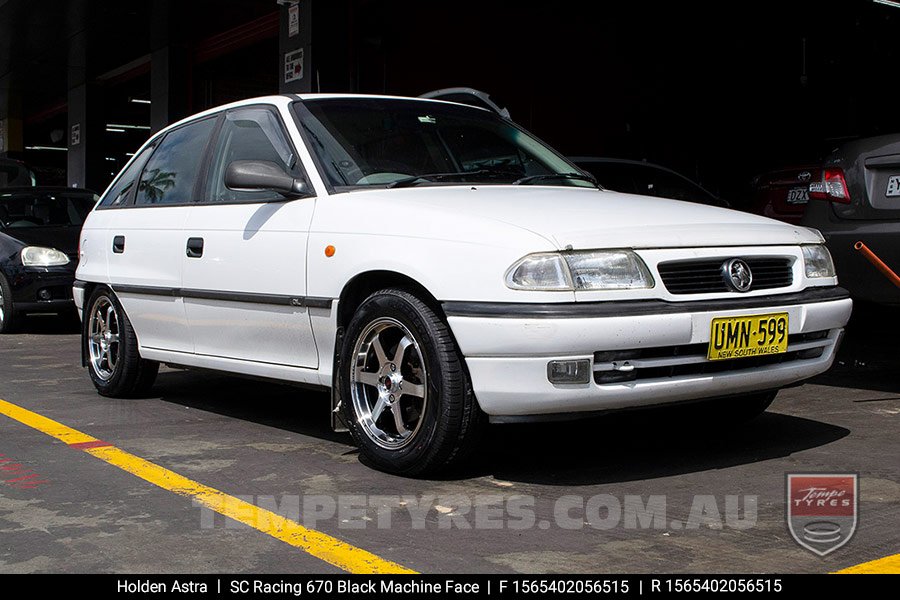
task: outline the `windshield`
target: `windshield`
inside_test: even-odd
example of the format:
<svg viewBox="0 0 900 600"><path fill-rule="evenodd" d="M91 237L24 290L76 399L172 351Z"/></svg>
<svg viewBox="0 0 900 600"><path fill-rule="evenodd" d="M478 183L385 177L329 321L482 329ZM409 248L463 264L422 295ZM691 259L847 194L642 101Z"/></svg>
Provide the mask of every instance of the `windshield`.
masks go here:
<svg viewBox="0 0 900 600"><path fill-rule="evenodd" d="M9 161L0 159L0 187L34 186L36 182L34 173L27 167L23 164L16 161Z"/></svg>
<svg viewBox="0 0 900 600"><path fill-rule="evenodd" d="M416 100L361 98L310 99L294 105L305 136L327 179L337 190L382 187L397 183L423 185L539 183L543 185L594 187L577 169L555 152L510 122L491 112L466 106ZM554 174L569 176L553 179Z"/></svg>
<svg viewBox="0 0 900 600"><path fill-rule="evenodd" d="M88 193L72 193L64 191L44 192L32 191L20 193L4 193L0 189L0 229L5 228L62 227L81 226L93 207L97 197Z"/></svg>
<svg viewBox="0 0 900 600"><path fill-rule="evenodd" d="M582 160L575 157L574 161L579 167L595 176L598 182L606 189L620 192L673 199L715 206L727 207L728 203L718 198L697 184L679 174L648 164L639 164L609 160Z"/></svg>

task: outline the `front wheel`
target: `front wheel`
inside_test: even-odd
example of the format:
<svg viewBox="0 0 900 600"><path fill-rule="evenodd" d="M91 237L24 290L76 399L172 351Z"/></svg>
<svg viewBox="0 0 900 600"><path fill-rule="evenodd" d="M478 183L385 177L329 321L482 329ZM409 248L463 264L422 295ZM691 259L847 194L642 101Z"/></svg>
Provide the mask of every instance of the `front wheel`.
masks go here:
<svg viewBox="0 0 900 600"><path fill-rule="evenodd" d="M91 295L86 305L83 341L89 374L94 385L101 395L121 398L139 395L149 390L155 380L159 367L159 363L142 359L139 353L136 335L119 301L109 288L99 287Z"/></svg>
<svg viewBox="0 0 900 600"><path fill-rule="evenodd" d="M376 292L363 302L348 326L341 355L339 378L343 414L353 437L365 458L376 467L384 471L410 476L419 476L456 464L470 454L477 440L484 417L477 405L461 358L448 326L426 303L404 290L389 289Z"/></svg>

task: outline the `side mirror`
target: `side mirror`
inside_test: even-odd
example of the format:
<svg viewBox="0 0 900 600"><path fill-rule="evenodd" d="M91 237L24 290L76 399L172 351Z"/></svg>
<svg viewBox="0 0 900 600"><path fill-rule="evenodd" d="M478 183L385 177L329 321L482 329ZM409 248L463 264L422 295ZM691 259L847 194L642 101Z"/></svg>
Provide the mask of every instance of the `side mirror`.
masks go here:
<svg viewBox="0 0 900 600"><path fill-rule="evenodd" d="M249 160L238 160L230 163L225 171L224 184L230 189L237 191L274 191L290 198L302 197L309 193L308 185L302 180L295 178L274 162Z"/></svg>

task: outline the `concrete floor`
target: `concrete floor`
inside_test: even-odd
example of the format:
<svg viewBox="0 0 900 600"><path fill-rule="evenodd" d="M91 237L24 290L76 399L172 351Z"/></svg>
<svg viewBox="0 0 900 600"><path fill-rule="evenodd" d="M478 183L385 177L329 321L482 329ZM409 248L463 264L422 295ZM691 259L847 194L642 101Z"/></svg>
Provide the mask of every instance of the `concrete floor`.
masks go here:
<svg viewBox="0 0 900 600"><path fill-rule="evenodd" d="M329 432L327 396L290 387L207 374L164 369L150 397L125 401L98 397L80 364L77 326L54 318L32 318L24 333L0 337L0 398L91 435L194 480L236 496L245 497L309 524L296 510L305 502L361 496L371 507L346 520L340 515L313 524L318 530L419 572L827 572L900 552L900 398L898 320L888 310L866 310L853 322L835 370L815 382L783 391L767 414L739 428L709 428L670 410L613 415L574 423L492 426L474 465L436 480L410 480L381 474L362 464L348 436ZM0 471L0 573L55 572L337 572L336 568L257 530L205 513L188 499L162 489L6 417L0 418ZM822 559L801 548L792 540L785 526L785 472L859 472L861 493L859 529L849 544ZM604 508L584 517L578 502L628 504L628 496L665 496L666 518L662 530L615 525ZM756 497L756 524L746 529L705 522L697 528L678 527L690 516L697 497L711 497L715 509L726 511L726 496L739 496L741 512ZM388 509L391 527L377 527L378 507L411 496L413 501L432 495L436 498L420 530L407 504ZM497 524L497 512L528 527L482 528L475 515L488 515L483 523ZM505 501L525 498L526 513L502 512ZM15 473L37 474L20 486ZM460 516L467 504L479 506Z"/></svg>

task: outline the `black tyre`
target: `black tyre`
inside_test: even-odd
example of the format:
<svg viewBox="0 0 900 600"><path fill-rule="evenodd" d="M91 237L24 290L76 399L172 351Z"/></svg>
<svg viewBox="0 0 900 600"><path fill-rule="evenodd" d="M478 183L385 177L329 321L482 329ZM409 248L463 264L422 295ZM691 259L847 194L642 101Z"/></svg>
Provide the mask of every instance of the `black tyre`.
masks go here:
<svg viewBox="0 0 900 600"><path fill-rule="evenodd" d="M142 359L139 353L136 335L120 303L113 293L107 287L97 287L90 296L85 306L83 337L88 369L92 382L101 395L120 398L141 395L151 388L158 372L159 363Z"/></svg>
<svg viewBox="0 0 900 600"><path fill-rule="evenodd" d="M344 418L364 458L378 469L407 476L421 476L457 464L470 455L486 420L477 405L462 359L447 325L433 309L414 295L400 289L387 289L372 294L360 305L347 329L341 354L339 380Z"/></svg>
<svg viewBox="0 0 900 600"><path fill-rule="evenodd" d="M12 292L7 280L1 273L0 276L0 334L14 332L18 324L19 318L15 310L12 298Z"/></svg>

